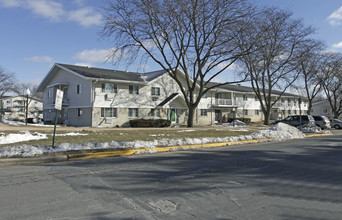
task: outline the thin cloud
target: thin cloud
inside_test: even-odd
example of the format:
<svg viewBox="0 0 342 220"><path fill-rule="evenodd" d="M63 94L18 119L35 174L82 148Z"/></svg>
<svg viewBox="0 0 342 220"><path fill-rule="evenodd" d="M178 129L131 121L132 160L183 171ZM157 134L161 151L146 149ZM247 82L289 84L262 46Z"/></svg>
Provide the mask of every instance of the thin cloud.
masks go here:
<svg viewBox="0 0 342 220"><path fill-rule="evenodd" d="M337 49L341 49L342 47L342 41L336 44L333 44L332 47Z"/></svg>
<svg viewBox="0 0 342 220"><path fill-rule="evenodd" d="M102 23L102 15L95 11L93 8L89 7L85 7L77 10L71 11L69 13L69 19L78 23L83 26L88 27L92 25L101 25Z"/></svg>
<svg viewBox="0 0 342 220"><path fill-rule="evenodd" d="M99 49L87 50L87 49L77 53L74 57L74 58L82 62L80 63L85 63L89 64L96 63L103 63L107 61L109 57L111 50L112 49Z"/></svg>
<svg viewBox="0 0 342 220"><path fill-rule="evenodd" d="M53 61L53 59L51 57L47 56L34 56L30 57L24 58L24 60L33 62L42 63L46 62L47 63L52 63Z"/></svg>
<svg viewBox="0 0 342 220"><path fill-rule="evenodd" d="M341 25L342 23L342 5L340 8L336 10L327 18L328 22L332 25Z"/></svg>
<svg viewBox="0 0 342 220"><path fill-rule="evenodd" d="M87 27L94 25L98 26L102 24L102 15L98 12L92 7L84 7L84 2L80 0L74 1L74 4L77 8L73 10L65 10L64 6L61 2L50 0L0 0L0 7L12 8L16 7L28 10L34 14L41 17L47 18L51 22L55 22L70 21L75 22L82 26Z"/></svg>

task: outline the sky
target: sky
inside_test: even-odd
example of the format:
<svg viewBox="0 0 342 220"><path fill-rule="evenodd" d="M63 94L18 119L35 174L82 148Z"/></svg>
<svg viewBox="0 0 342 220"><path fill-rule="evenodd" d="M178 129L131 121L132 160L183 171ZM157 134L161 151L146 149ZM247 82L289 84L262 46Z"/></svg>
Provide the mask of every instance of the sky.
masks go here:
<svg viewBox="0 0 342 220"><path fill-rule="evenodd" d="M39 84L55 63L61 63L115 69L120 70L139 71L138 64L127 69L127 65L115 66L105 60L113 43L109 40L101 38L100 34L102 27L101 7L105 6L107 0L0 0L0 66L7 71L15 74L18 82L30 82ZM305 25L311 25L317 29L314 37L326 43L329 50L342 51L342 0L253 0L256 5L273 6L293 11L295 18L302 18ZM160 69L157 65L149 65L143 71L152 71Z"/></svg>

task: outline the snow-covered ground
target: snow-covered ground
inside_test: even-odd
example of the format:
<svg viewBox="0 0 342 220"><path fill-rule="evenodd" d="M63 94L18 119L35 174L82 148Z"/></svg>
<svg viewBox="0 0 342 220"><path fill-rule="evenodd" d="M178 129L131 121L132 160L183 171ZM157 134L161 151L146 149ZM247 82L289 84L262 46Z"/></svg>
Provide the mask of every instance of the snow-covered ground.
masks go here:
<svg viewBox="0 0 342 220"><path fill-rule="evenodd" d="M278 123L270 128L253 133L249 135L243 135L232 137L212 137L194 138L172 139L164 138L159 140L145 141L138 140L130 142L124 142L114 141L103 143L86 143L82 144L64 143L57 145L55 149L54 149L49 146L34 146L26 145L8 146L0 148L0 157L31 157L41 155L45 153L59 152L77 150L106 149L131 148L152 148L151 152L155 152L153 149L158 146L177 146L197 144L215 143L241 141L245 140L262 139L284 140L293 139L305 138L306 136L303 132L292 126L282 123ZM0 136L0 143L2 144L14 139L18 141L36 140L46 138L46 135L37 133L31 134L29 132L25 132L17 135L15 137L11 134ZM68 133L67 135L85 135L80 133ZM191 132L188 130L184 130L184 132Z"/></svg>

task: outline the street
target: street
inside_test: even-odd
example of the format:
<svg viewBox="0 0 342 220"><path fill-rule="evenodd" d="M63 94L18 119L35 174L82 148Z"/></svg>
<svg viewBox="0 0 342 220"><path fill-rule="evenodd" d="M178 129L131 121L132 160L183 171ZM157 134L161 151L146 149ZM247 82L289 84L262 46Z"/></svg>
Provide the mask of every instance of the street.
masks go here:
<svg viewBox="0 0 342 220"><path fill-rule="evenodd" d="M30 166L0 167L0 205L1 219L145 219L342 219L342 135L322 137L302 139L276 143L268 143L236 146L231 148L219 148L207 150L185 151L96 159L85 160Z"/></svg>

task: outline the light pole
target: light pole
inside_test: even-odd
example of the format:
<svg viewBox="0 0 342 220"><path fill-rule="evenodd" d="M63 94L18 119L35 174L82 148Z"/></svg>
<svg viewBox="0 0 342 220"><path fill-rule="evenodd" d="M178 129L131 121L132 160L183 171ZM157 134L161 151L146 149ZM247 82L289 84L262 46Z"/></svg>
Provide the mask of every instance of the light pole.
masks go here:
<svg viewBox="0 0 342 220"><path fill-rule="evenodd" d="M27 87L26 92L26 114L25 121L25 125L27 125L28 111L28 103L29 105L28 100L30 93L31 93L29 89Z"/></svg>

